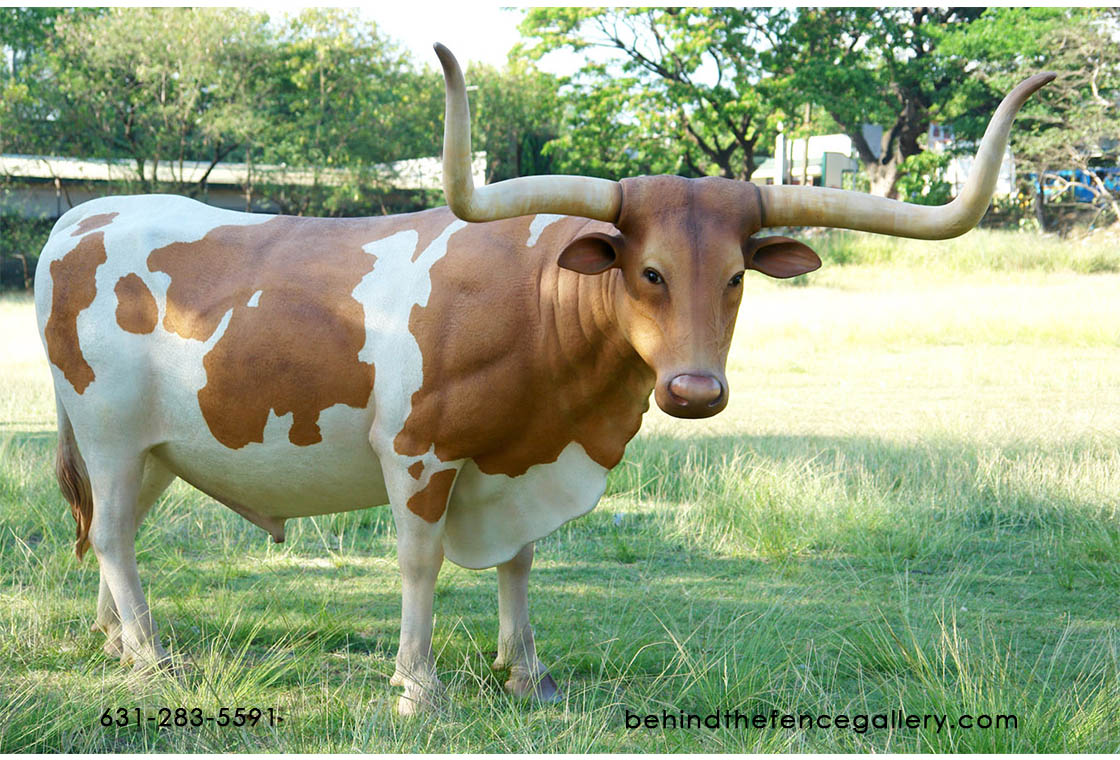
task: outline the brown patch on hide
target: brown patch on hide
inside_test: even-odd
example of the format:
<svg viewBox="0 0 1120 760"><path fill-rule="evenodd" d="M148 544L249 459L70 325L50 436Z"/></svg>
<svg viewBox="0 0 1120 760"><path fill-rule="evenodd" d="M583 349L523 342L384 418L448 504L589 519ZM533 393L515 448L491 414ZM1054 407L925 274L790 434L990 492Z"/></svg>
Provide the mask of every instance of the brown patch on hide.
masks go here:
<svg viewBox="0 0 1120 760"><path fill-rule="evenodd" d="M612 328L611 272L590 277L561 269L555 261L563 247L579 234L592 231L614 232L612 225L567 216L545 227L533 249L525 249L533 216L468 226L451 236L447 255L431 267L431 293L426 307L414 306L408 324L423 354L423 383L412 399L412 411L393 443L398 454L421 456L433 446L441 461L472 458L483 473L519 476L533 465L554 462L569 443L578 442L592 459L607 469L619 463L626 444L639 429L654 375Z"/></svg>
<svg viewBox="0 0 1120 760"><path fill-rule="evenodd" d="M142 279L133 272L119 279L114 289L118 302L116 313L116 319L119 326L128 332L138 334L149 334L155 329L158 319L158 308L154 297Z"/></svg>
<svg viewBox="0 0 1120 760"><path fill-rule="evenodd" d="M374 366L357 358L366 338L363 307L350 294L374 266L376 260L361 247L386 235L376 219L317 219L280 216L261 224L221 226L192 243L175 243L151 252L148 268L171 275L164 326L182 337L202 341L210 340L226 314L233 311L224 333L202 360L208 381L198 394L201 411L215 439L233 449L261 441L270 412L293 415L288 440L302 447L320 442L319 413L337 403L364 409L373 388ZM256 291L262 291L256 306L246 305Z"/></svg>
<svg viewBox="0 0 1120 760"><path fill-rule="evenodd" d="M410 476L419 482L424 470L424 466L423 462L418 461L409 466L407 470Z"/></svg>
<svg viewBox="0 0 1120 760"><path fill-rule="evenodd" d="M445 510L456 475L458 470L451 469L433 473L425 487L411 496L407 503L408 509L429 523L435 523L441 518Z"/></svg>
<svg viewBox="0 0 1120 760"><path fill-rule="evenodd" d="M97 232L84 238L62 258L51 262L50 271L52 282L52 302L50 314L44 332L48 356L51 362L61 370L78 394L82 394L96 376L82 353L77 332L77 319L79 314L91 305L96 295L95 275L97 268L107 260L104 244L104 232Z"/></svg>
<svg viewBox="0 0 1120 760"><path fill-rule="evenodd" d="M105 226L112 222L119 214L117 211L109 213L92 215L81 220L71 234L72 237L77 237L95 229Z"/></svg>

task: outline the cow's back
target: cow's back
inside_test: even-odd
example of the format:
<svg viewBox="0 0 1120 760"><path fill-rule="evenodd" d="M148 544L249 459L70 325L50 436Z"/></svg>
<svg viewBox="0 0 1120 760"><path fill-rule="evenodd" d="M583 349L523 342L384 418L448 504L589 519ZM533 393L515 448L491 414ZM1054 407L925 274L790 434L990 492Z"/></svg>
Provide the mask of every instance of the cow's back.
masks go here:
<svg viewBox="0 0 1120 760"><path fill-rule="evenodd" d="M377 373L375 353L369 349L372 311L392 313L394 304L361 303L357 298L385 273L374 274L378 255L411 258L432 213L368 219L317 219L249 214L220 210L175 195L104 198L76 208L59 220L44 250L36 280L37 312L59 400L73 421L79 446L113 449L130 445L152 451L179 475L219 499L290 516L386 503L384 488L367 440L375 409L373 388ZM408 283L400 281L379 291L408 290Z"/></svg>

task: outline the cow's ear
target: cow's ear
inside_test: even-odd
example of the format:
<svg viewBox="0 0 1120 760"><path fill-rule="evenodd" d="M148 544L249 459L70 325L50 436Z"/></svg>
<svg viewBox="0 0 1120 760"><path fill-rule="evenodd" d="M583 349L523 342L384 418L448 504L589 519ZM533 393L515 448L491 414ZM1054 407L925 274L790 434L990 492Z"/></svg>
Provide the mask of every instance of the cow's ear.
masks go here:
<svg viewBox="0 0 1120 760"><path fill-rule="evenodd" d="M745 266L776 278L788 278L804 274L818 269L821 265L821 261L817 254L805 244L786 237L773 236L761 238L749 238L743 248Z"/></svg>
<svg viewBox="0 0 1120 760"><path fill-rule="evenodd" d="M559 267L584 274L598 274L618 265L618 253L621 243L621 237L606 233L592 232L580 236L570 242L560 254L558 261Z"/></svg>

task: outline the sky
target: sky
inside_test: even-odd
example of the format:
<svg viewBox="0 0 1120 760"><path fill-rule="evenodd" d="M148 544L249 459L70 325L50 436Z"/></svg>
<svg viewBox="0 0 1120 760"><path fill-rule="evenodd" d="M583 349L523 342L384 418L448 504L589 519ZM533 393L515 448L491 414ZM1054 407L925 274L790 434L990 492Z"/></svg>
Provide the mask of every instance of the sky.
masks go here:
<svg viewBox="0 0 1120 760"><path fill-rule="evenodd" d="M455 3L406 0L381 1L362 4L335 1L321 5L357 8L363 17L373 20L384 33L410 50L418 63L439 66L432 48L434 42L441 42L450 49L466 69L471 60L499 67L506 63L508 51L521 39L517 27L524 14L523 9L494 3L462 2ZM572 75L582 66L582 56L568 51L556 51L543 57L537 64L543 71L558 75ZM282 0L269 5L260 4L259 0L251 6L272 15L297 12L309 3L287 3ZM203 4L217 0L202 0Z"/></svg>
<svg viewBox="0 0 1120 760"><path fill-rule="evenodd" d="M517 28L527 6L516 7L494 2L433 2L429 0L377 0L361 3L350 0L329 0L318 2L278 0L251 0L242 6L267 13L274 20L308 7L356 8L363 17L372 19L384 33L411 51L419 64L428 63L438 69L438 62L431 46L438 41L447 46L467 71L472 60L502 68L506 62L508 52L522 38ZM583 65L585 55L562 50L549 53L536 62L542 71L561 76L574 75ZM182 5L174 0L120 0L119 5ZM191 6L228 6L230 0L192 0ZM56 0L47 4L59 4Z"/></svg>
<svg viewBox="0 0 1120 760"><path fill-rule="evenodd" d="M438 41L447 46L464 65L469 61L474 60L500 67L505 63L507 52L521 39L516 27L523 15L520 10L475 3L422 3L398 0L394 2L380 2L362 6L362 15L373 20L384 32L411 50L419 62L437 63L431 44Z"/></svg>

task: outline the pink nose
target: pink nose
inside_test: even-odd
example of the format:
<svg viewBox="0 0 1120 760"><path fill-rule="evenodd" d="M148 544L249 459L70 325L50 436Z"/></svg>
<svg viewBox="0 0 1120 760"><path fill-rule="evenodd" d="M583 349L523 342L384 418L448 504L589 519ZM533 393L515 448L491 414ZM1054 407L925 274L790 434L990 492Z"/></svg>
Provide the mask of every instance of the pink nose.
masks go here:
<svg viewBox="0 0 1120 760"><path fill-rule="evenodd" d="M717 403L724 395L724 389L719 380L709 375L703 375L682 374L673 378L668 385L674 401L683 406L711 406Z"/></svg>

